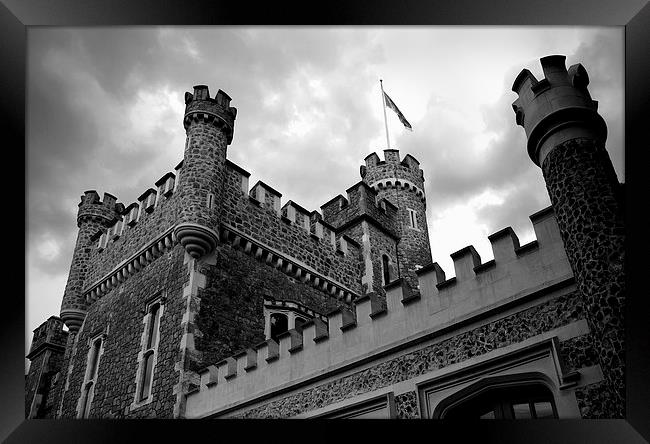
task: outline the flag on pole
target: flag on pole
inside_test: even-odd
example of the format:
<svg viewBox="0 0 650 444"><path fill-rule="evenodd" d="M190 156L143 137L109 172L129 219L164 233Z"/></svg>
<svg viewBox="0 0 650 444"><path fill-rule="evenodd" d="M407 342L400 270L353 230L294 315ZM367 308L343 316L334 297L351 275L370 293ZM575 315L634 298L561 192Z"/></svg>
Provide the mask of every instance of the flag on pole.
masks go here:
<svg viewBox="0 0 650 444"><path fill-rule="evenodd" d="M412 128L409 122L407 121L402 113L395 104L389 96L384 92L384 101L386 106L394 111L397 115L400 121L404 126L408 130L412 131Z"/></svg>

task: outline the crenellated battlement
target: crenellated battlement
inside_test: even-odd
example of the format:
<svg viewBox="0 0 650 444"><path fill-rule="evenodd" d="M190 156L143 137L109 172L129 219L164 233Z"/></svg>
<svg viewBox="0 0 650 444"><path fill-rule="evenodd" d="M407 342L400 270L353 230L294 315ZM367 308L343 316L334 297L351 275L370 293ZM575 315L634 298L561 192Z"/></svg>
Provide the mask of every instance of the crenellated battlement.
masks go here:
<svg viewBox="0 0 650 444"><path fill-rule="evenodd" d="M87 303L92 303L128 278L171 249L177 242L175 234L171 231L177 219L179 211L179 200L174 198L178 183L176 179L182 169L182 162L177 165L174 172L166 173L138 197L137 201L125 206L119 203L114 206L121 210L108 227L97 230L90 238L92 248L89 258L89 265L85 275L82 294Z"/></svg>
<svg viewBox="0 0 650 444"><path fill-rule="evenodd" d="M347 198L339 195L330 200L321 206L325 221L333 226L337 231L341 231L365 218L370 218L384 230L386 230L393 238L399 238L399 231L397 217L397 208L389 201L385 199L378 199L377 191L371 187L364 181L360 181L346 190Z"/></svg>
<svg viewBox="0 0 650 444"><path fill-rule="evenodd" d="M316 211L311 211L292 200L282 203L282 193L261 180L248 190L250 173L228 160L226 164L226 184L223 198L222 231L223 241L278 269L291 277L320 289L339 299L351 301L360 295L357 270L360 247L356 242L339 232Z"/></svg>
<svg viewBox="0 0 650 444"><path fill-rule="evenodd" d="M124 205L117 202L117 198L109 193L105 192L102 200L100 201L98 193L94 190L85 191L81 197L81 201L78 205L77 225L80 227L83 221L93 220L105 225L115 220L124 209Z"/></svg>
<svg viewBox="0 0 650 444"><path fill-rule="evenodd" d="M113 201L113 206L117 214L110 225L106 229L102 229L93 234L91 240L98 242L95 245L98 254L109 248L123 236L129 236L131 230L135 229L136 225L149 217L153 217L152 214L156 209L162 207L163 202L171 198L175 191L177 184L176 175L180 173L182 166L182 162L176 168L177 173L169 172L163 175L160 179L156 181L154 187L149 188L138 197L137 201L130 204L126 207L120 203L115 204L116 197L110 196L109 202Z"/></svg>
<svg viewBox="0 0 650 444"><path fill-rule="evenodd" d="M359 360L394 347L404 347L404 342L441 332L462 320L467 320L508 304L551 293L573 285L573 276L567 260L553 211L550 206L530 216L537 239L521 247L513 230L508 227L489 236L495 258L484 264L473 247L469 246L452 254L456 276L448 280L438 264L434 263L417 271L420 293L412 292L404 279L398 279L385 286L386 302L385 307L373 292L355 300L352 312L343 307L327 314L327 322L317 319L307 322L300 331L292 330L280 336L278 342L270 339L198 371L201 381L199 387L187 394L187 417L197 417L228 412L243 403L254 403L256 399L280 387L290 390L292 384L301 384L326 372L353 365Z"/></svg>
<svg viewBox="0 0 650 444"><path fill-rule="evenodd" d="M64 324L61 318L54 316L50 316L47 320L38 327L33 330L33 337L30 349L27 358L31 359L42 351L48 348L58 350L63 350L65 347L68 335L68 333L62 329Z"/></svg>
<svg viewBox="0 0 650 444"><path fill-rule="evenodd" d="M536 164L541 166L541 159L545 158L547 150L558 144L562 140L569 138L592 136L599 140L605 141L607 133L605 122L597 112L598 102L593 100L588 90L589 78L585 68L580 64L575 64L566 69L565 64L566 57L562 55L551 55L540 59L545 78L538 81L528 69L523 69L516 78L511 89L518 94L519 98L513 102L512 106L516 116L516 123L524 128L528 139L528 154ZM548 146L546 150L541 149L544 145ZM568 126L566 122L573 122Z"/></svg>
<svg viewBox="0 0 650 444"><path fill-rule="evenodd" d="M185 102L186 106L183 121L186 131L193 121L201 121L213 124L224 131L226 135L228 145L232 142L234 131L234 123L237 113L237 109L230 106L231 98L223 91L219 90L214 98L210 98L209 89L207 85L195 85L193 93L185 92Z"/></svg>
<svg viewBox="0 0 650 444"><path fill-rule="evenodd" d="M384 160L382 161L376 153L372 153L365 158L365 165L360 167L360 174L363 180L373 188L378 191L385 188L396 188L409 190L415 192L424 202L424 174L419 162L416 158L408 154L401 161L399 151L395 149L384 150Z"/></svg>

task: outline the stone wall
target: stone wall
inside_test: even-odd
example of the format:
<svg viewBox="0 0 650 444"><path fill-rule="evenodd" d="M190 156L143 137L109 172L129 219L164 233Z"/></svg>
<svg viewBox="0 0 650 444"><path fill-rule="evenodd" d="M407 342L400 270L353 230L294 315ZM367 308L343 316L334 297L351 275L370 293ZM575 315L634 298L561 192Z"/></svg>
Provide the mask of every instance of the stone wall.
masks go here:
<svg viewBox="0 0 650 444"><path fill-rule="evenodd" d="M349 254L345 255L338 254L329 241L325 238L319 239L309 235L311 233L296 224L289 224L283 221L272 205L260 204L250 199L247 193L242 190L242 174L229 167L222 199L222 222L230 225L239 231L303 263L330 278L344 285L354 292L360 293L360 281L358 271L358 249L352 246Z"/></svg>
<svg viewBox="0 0 650 444"><path fill-rule="evenodd" d="M165 230L178 222L180 207L180 200L177 192L167 197L159 195L157 205L152 212L148 213L141 208L139 219L133 227L125 226L121 236L115 240L110 240L104 250L98 250L96 241L90 244L90 253L88 263L88 269L83 288L87 288L103 277L124 260L134 254L142 247L159 235Z"/></svg>
<svg viewBox="0 0 650 444"><path fill-rule="evenodd" d="M202 359L196 368L214 363L244 348L252 346L266 339L264 333L263 298L268 297L278 300L291 300L324 314L344 303L321 291L288 276L227 245L218 245L215 254L216 264L203 266L206 277L206 288L199 290L200 310L195 320L196 327L195 342L197 350L202 351Z"/></svg>
<svg viewBox="0 0 650 444"><path fill-rule="evenodd" d="M187 268L183 263L185 251L178 244L173 250L157 259L145 268L97 301L90 307L85 321L78 335L76 352L72 358L73 369L66 384L62 414L66 418L74 418L85 374L90 339L101 332L106 333L98 369L98 376L89 417L96 418L143 418L148 417L171 418L176 397L171 390L178 381L178 374L174 367L179 351L181 332L181 320L184 309L182 287L188 276ZM160 342L158 348L158 359L152 383L153 402L131 411L130 407L135 398L136 379L139 363L137 357L142 348L141 341L145 327L143 323L147 302L162 291L166 293L166 300L160 324Z"/></svg>
<svg viewBox="0 0 650 444"><path fill-rule="evenodd" d="M621 211L618 205L618 182L608 154L603 145L589 139L572 139L554 148L543 161L542 169L551 201L555 209L566 252L574 272L581 293L585 299L586 317L593 331L594 348L599 351L599 360L608 383L609 397L618 401L616 411L610 411L612 417L624 417L625 403L625 384L624 367L625 363L624 316L625 303L624 240L625 233Z"/></svg>
<svg viewBox="0 0 650 444"><path fill-rule="evenodd" d="M319 408L413 378L431 371L448 366L508 345L517 343L544 332L569 324L582 318L584 311L580 298L575 291L547 302L472 329L468 331L417 350L400 355L363 370L330 381L306 390L299 391L262 404L236 415L245 418L277 418L290 417ZM410 402L410 407L403 406L398 409L398 414L407 415L416 413L412 402L400 397L400 402ZM577 353L572 350L572 346L579 346L576 342L565 341L562 346L569 353Z"/></svg>

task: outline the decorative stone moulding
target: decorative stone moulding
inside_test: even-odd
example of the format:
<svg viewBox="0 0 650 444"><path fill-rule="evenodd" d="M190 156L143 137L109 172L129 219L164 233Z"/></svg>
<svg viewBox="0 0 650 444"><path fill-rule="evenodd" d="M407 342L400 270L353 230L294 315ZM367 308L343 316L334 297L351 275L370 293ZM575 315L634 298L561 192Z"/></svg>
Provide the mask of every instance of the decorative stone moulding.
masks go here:
<svg viewBox="0 0 650 444"><path fill-rule="evenodd" d="M173 232L180 243L193 258L198 258L213 251L216 246L219 239L218 233L206 227L197 224L187 223L183 223L176 226Z"/></svg>
<svg viewBox="0 0 650 444"><path fill-rule="evenodd" d="M234 131L234 123L237 112L236 108L230 106L231 98L223 91L219 90L214 98L210 98L209 93L209 88L205 85L195 85L193 94L186 91L185 98L186 108L183 123L186 131L192 122L201 121L212 124L225 133L228 145L232 142Z"/></svg>
<svg viewBox="0 0 650 444"><path fill-rule="evenodd" d="M313 287L322 291L339 300L350 303L357 299L358 295L348 288L317 272L313 269L292 259L276 250L250 238L234 228L224 224L221 230L221 239L225 242L230 242L233 247L241 250L245 253L265 263L278 269L287 275L304 283L308 283Z"/></svg>
<svg viewBox="0 0 650 444"><path fill-rule="evenodd" d="M516 123L524 128L528 139L528 152L531 159L540 167L551 148L572 138L583 137L591 137L604 142L607 136L606 124L597 111L599 102L592 100L587 88L589 81L588 74L581 64L572 65L567 71L565 64L566 57L562 55L551 55L540 59L545 78L539 81L535 77L528 69L523 69L513 83L512 90L520 96L512 104L516 117Z"/></svg>
<svg viewBox="0 0 650 444"><path fill-rule="evenodd" d="M406 179L398 178L384 178L370 185L375 191L379 191L385 188L396 188L405 189L415 193L419 197L422 202L425 202L426 198L423 190L414 184L410 181Z"/></svg>
<svg viewBox="0 0 650 444"><path fill-rule="evenodd" d="M360 364L367 356L377 353L383 354L389 349L400 350L409 341L423 341L446 334L449 327L460 321L471 324L472 320L483 320L510 307L538 298L568 296L575 288L575 280L566 256L562 254L563 244L552 208L548 207L530 216L537 239L529 244L537 247L523 252L516 235L510 226L489 236L495 258L487 272L474 248L469 246L451 254L457 276L446 280L444 270L435 262L417 271L420 291L414 292L404 279L395 280L384 287L386 295L384 304L373 292L356 298L351 308L342 307L325 314L326 319L315 317L302 325L300 331L294 329L279 336L277 341L270 339L199 370L200 384L188 391L188 417L218 416L264 399L270 386L287 388L286 375L290 373L298 385L321 378L326 372ZM258 258L284 268L284 259L255 245L236 232L222 233L222 239L231 241ZM558 363L558 374L562 389L572 387L579 376L576 372L566 373ZM583 320L564 328L566 332L580 329L579 336L588 332L587 323Z"/></svg>
<svg viewBox="0 0 650 444"><path fill-rule="evenodd" d="M77 332L80 328L84 321L87 313L85 310L73 309L65 309L60 312L60 317L68 328L70 332Z"/></svg>
<svg viewBox="0 0 650 444"><path fill-rule="evenodd" d="M160 236L142 248L137 252L126 260L122 262L110 272L87 288L83 293L88 303L92 303L105 294L117 286L126 281L129 277L138 272L166 252L172 249L177 240L172 226ZM64 313L63 311L60 318L64 319Z"/></svg>

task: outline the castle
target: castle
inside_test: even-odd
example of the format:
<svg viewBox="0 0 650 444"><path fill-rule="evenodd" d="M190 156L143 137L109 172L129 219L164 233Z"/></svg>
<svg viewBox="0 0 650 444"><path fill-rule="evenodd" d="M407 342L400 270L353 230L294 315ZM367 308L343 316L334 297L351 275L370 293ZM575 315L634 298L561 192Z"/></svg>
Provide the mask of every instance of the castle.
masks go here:
<svg viewBox="0 0 650 444"><path fill-rule="evenodd" d="M25 415L30 418L283 418L624 418L624 231L619 184L605 148L606 126L588 92L588 75L580 63L566 69L564 55L541 58L545 78L538 80L525 68L513 83L515 120L527 132L529 157L541 169L553 205L530 216L537 239L522 246L510 226L489 236L495 258L484 263L471 245L452 254L455 276L449 278L431 256L427 224L424 173L415 157L392 149L365 157L360 181L313 212L290 200L282 204L282 194L260 180L249 189L249 172L227 159L227 148L233 139L237 111L223 90L211 97L207 86L199 85L185 95L184 127L187 135L183 160L127 207L109 193L84 192L77 215L79 231L60 312L35 329L28 357L32 361L26 380Z"/></svg>

